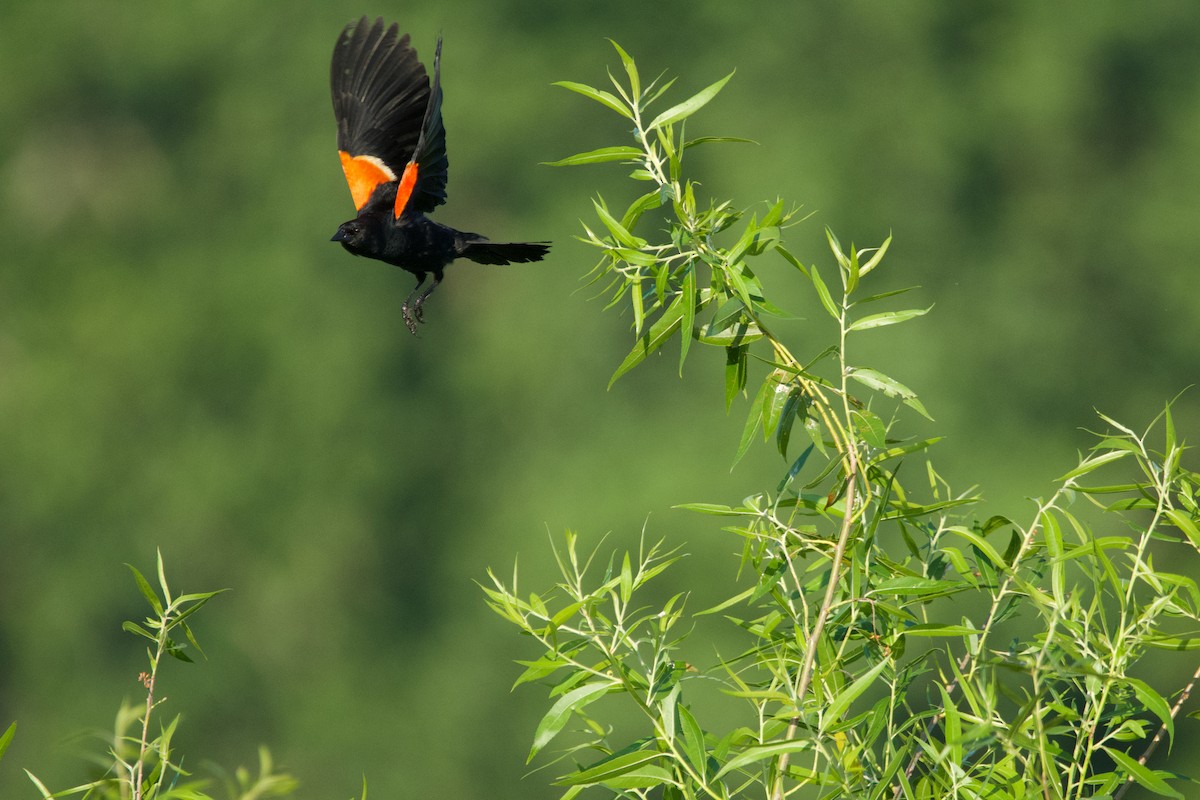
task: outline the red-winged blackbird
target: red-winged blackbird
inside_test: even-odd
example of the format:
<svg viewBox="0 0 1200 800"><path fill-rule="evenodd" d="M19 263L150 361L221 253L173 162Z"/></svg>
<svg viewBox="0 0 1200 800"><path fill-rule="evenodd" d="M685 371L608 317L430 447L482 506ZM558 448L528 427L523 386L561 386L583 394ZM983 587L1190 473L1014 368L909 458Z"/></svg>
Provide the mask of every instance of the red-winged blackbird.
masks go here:
<svg viewBox="0 0 1200 800"><path fill-rule="evenodd" d="M422 318L422 304L442 280L444 267L459 257L485 264L540 261L549 251L549 242L498 243L477 234L459 231L426 218L425 214L445 202L448 165L441 111L440 63L441 38L436 45L432 86L407 34L400 36L396 23L386 28L381 17L370 23L366 17L344 28L333 53L331 73L332 94L340 158L358 215L340 226L332 239L354 254L378 259L413 273L419 282L402 306L403 319L413 334ZM423 292L419 292L429 274L434 282Z"/></svg>

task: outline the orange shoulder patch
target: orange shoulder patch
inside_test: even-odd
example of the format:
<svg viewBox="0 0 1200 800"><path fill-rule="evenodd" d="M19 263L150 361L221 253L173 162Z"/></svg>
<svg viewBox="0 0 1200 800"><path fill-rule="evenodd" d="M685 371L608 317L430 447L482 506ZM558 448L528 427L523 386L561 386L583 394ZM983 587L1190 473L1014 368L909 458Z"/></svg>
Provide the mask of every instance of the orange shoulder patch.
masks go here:
<svg viewBox="0 0 1200 800"><path fill-rule="evenodd" d="M402 214L410 198L418 176L418 164L414 161L410 161L407 165L401 178L396 197L394 212L395 218L399 218Z"/></svg>
<svg viewBox="0 0 1200 800"><path fill-rule="evenodd" d="M355 207L359 210L366 204L375 188L380 184L396 181L396 175L381 159L371 155L353 156L344 151L339 151L342 167L349 186Z"/></svg>

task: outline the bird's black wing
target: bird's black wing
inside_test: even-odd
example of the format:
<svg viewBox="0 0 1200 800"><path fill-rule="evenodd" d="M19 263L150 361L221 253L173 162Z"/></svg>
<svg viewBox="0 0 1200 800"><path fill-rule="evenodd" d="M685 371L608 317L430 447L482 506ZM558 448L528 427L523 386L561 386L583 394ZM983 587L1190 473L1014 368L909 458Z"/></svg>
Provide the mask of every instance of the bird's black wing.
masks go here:
<svg viewBox="0 0 1200 800"><path fill-rule="evenodd" d="M440 39L438 45L432 86L407 34L400 36L397 24L386 27L381 17L371 23L365 17L345 27L334 50L331 67L331 84L339 153L356 208L362 210L378 186L396 183L395 217L408 208L426 213L445 201L448 165L441 114L441 94L439 73Z"/></svg>

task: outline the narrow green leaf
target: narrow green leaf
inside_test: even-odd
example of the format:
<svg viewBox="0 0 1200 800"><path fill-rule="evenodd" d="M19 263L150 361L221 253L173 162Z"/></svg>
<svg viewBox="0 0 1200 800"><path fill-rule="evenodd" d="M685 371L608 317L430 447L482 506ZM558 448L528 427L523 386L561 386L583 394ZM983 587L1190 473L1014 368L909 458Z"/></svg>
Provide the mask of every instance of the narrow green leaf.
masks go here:
<svg viewBox="0 0 1200 800"><path fill-rule="evenodd" d="M683 102L666 110L655 118L648 127L649 130L660 128L682 120L694 113L710 101L732 77L732 72L724 78L712 84Z"/></svg>
<svg viewBox="0 0 1200 800"><path fill-rule="evenodd" d="M906 398L916 396L912 390L890 377L870 368L848 368L848 376L869 387L890 397Z"/></svg>
<svg viewBox="0 0 1200 800"><path fill-rule="evenodd" d="M1145 708L1158 717L1167 733L1169 745L1174 743L1174 730L1173 717L1167 701L1156 691L1146 683L1136 678L1126 678L1125 682L1133 689L1135 695Z"/></svg>
<svg viewBox="0 0 1200 800"><path fill-rule="evenodd" d="M777 488L777 492L782 492L791 481L799 474L815 446L814 444L810 444L792 464Z"/></svg>
<svg viewBox="0 0 1200 800"><path fill-rule="evenodd" d="M740 319L727 327L717 329L712 322L704 326L697 332L697 338L701 343L725 347L743 345L763 338L764 334L761 328L756 322Z"/></svg>
<svg viewBox="0 0 1200 800"><path fill-rule="evenodd" d="M892 447L878 453L870 459L869 464L877 464L889 459L917 452L928 448L940 441L944 437L932 437L930 438Z"/></svg>
<svg viewBox="0 0 1200 800"><path fill-rule="evenodd" d="M923 316L931 310L932 306L922 309L911 309L873 314L861 318L850 325L848 330L854 331L881 327L900 323L919 316Z"/></svg>
<svg viewBox="0 0 1200 800"><path fill-rule="evenodd" d="M613 146L576 154L553 162L541 162L547 166L566 166L583 165L619 161L640 161L646 154L639 148L628 146Z"/></svg>
<svg viewBox="0 0 1200 800"><path fill-rule="evenodd" d="M837 238L833 233L831 229L827 226L825 229L827 240L830 248L840 268L844 270L849 269L850 264L850 260L845 254Z"/></svg>
<svg viewBox="0 0 1200 800"><path fill-rule="evenodd" d="M771 386L764 397L763 406L762 424L763 442L768 441L776 431L781 419L783 411L792 392L792 388L788 381L788 375L781 370L775 370L767 381Z"/></svg>
<svg viewBox="0 0 1200 800"><path fill-rule="evenodd" d="M713 136L706 136L686 141L683 146L684 150L698 145L712 143L743 143L758 144L758 142L752 139L737 137Z"/></svg>
<svg viewBox="0 0 1200 800"><path fill-rule="evenodd" d="M122 629L130 633L144 637L152 641L157 641L157 637L138 624L131 621L126 621L122 623Z"/></svg>
<svg viewBox="0 0 1200 800"><path fill-rule="evenodd" d="M1165 512L1171 523L1173 525L1186 535L1195 548L1200 549L1200 527L1197 526L1197 521L1181 509L1171 508Z"/></svg>
<svg viewBox="0 0 1200 800"><path fill-rule="evenodd" d="M889 234L885 241L875 251L874 255L869 259L867 263L861 266L859 272L860 276L864 276L873 270L879 264L886 253L892 241L892 235Z"/></svg>
<svg viewBox="0 0 1200 800"><path fill-rule="evenodd" d="M725 401L727 413L730 409L734 398L744 389L747 378L747 358L748 346L744 343L726 346L725 391Z"/></svg>
<svg viewBox="0 0 1200 800"><path fill-rule="evenodd" d="M631 232L645 211L661 206L663 199L662 192L657 189L634 200L628 208L622 218L621 225Z"/></svg>
<svg viewBox="0 0 1200 800"><path fill-rule="evenodd" d="M764 402L773 382L765 379L750 407L739 445L733 464L735 467L748 450L750 445L753 440L755 431L763 424Z"/></svg>
<svg viewBox="0 0 1200 800"><path fill-rule="evenodd" d="M635 102L640 101L641 91L641 87L638 73L635 62L621 46L615 41L609 38L609 41L618 53L622 61L624 68L629 79L633 98Z"/></svg>
<svg viewBox="0 0 1200 800"><path fill-rule="evenodd" d="M886 426L878 416L866 409L855 409L851 413L856 429L863 440L870 446L879 450L886 448Z"/></svg>
<svg viewBox="0 0 1200 800"><path fill-rule="evenodd" d="M1000 553L985 539L975 532L963 526L950 526L946 530L968 540L972 544L988 558L993 566L999 569L1003 569L1007 567Z"/></svg>
<svg viewBox="0 0 1200 800"><path fill-rule="evenodd" d="M817 291L820 301L828 313L836 320L841 320L840 311L835 304L827 286L822 279L816 266L814 264L809 271L809 276Z"/></svg>
<svg viewBox="0 0 1200 800"><path fill-rule="evenodd" d="M559 81L552 84L586 96L608 107L629 119L633 120L633 115L629 108L617 97L611 93L604 90L600 90L584 84L570 81Z"/></svg>
<svg viewBox="0 0 1200 800"><path fill-rule="evenodd" d="M1124 752L1118 749L1102 746L1103 750L1109 754L1121 769L1145 788L1159 795L1184 800L1184 795L1169 786L1159 773L1151 770Z"/></svg>
<svg viewBox="0 0 1200 800"><path fill-rule="evenodd" d="M536 729L532 748L527 759L527 763L562 730L574 712L594 701L617 685L611 681L595 681L576 688L559 698L539 723Z"/></svg>
<svg viewBox="0 0 1200 800"><path fill-rule="evenodd" d="M969 636L982 634L983 631L963 625L947 625L932 623L925 623L903 628L903 633L907 635L929 637L956 636Z"/></svg>
<svg viewBox="0 0 1200 800"><path fill-rule="evenodd" d="M596 763L587 768L563 777L555 781L556 785L573 785L607 783L622 776L627 776L636 770L640 770L665 757L661 753L643 750L619 754ZM669 780L670 776L664 769L661 773ZM656 785L652 783L646 786Z"/></svg>
<svg viewBox="0 0 1200 800"><path fill-rule="evenodd" d="M677 710L679 719L683 753L696 772L701 775L705 775L707 768L707 757L708 753L705 742L705 732L689 709L682 705L678 705Z"/></svg>
<svg viewBox="0 0 1200 800"><path fill-rule="evenodd" d="M1129 450L1109 450L1085 459L1077 466L1069 472L1058 478L1058 482L1064 482L1088 473L1103 465L1121 459L1131 454Z"/></svg>
<svg viewBox="0 0 1200 800"><path fill-rule="evenodd" d="M161 602L157 595L144 576L137 568L130 564L126 563L126 565L134 575L135 581L139 589L154 610L157 615L161 617L163 613L163 607Z"/></svg>
<svg viewBox="0 0 1200 800"><path fill-rule="evenodd" d="M777 245L774 250L781 255L785 260L802 273L805 277L809 277L809 270L792 254L783 245Z"/></svg>
<svg viewBox="0 0 1200 800"><path fill-rule="evenodd" d="M164 564L160 549L157 549L157 570L160 586L163 592L163 598L166 605L169 606L172 604L172 598L166 578Z"/></svg>
<svg viewBox="0 0 1200 800"><path fill-rule="evenodd" d="M640 337L637 343L610 379L609 388L624 374L641 362L668 340L679 327L682 318L681 298L677 296L671 304Z"/></svg>
<svg viewBox="0 0 1200 800"><path fill-rule="evenodd" d="M740 509L734 509L727 505L720 504L700 503L677 504L671 508L694 511L705 514L721 516L741 516L748 512Z"/></svg>
<svg viewBox="0 0 1200 800"><path fill-rule="evenodd" d="M781 419L776 434L776 444L781 457L787 459L791 433L797 420L803 420L807 413L807 401L805 395L800 391L793 391L789 396L783 410Z"/></svg>
<svg viewBox="0 0 1200 800"><path fill-rule="evenodd" d="M825 718L830 721L836 722L841 720L843 715L848 711L850 705L871 686L879 675L888 665L888 660L882 660L858 678L835 697L829 705L826 712Z"/></svg>
<svg viewBox="0 0 1200 800"><path fill-rule="evenodd" d="M54 796L42 782L31 772L25 768L25 772L28 778L41 792L44 800L49 800L54 797Z"/></svg>
<svg viewBox="0 0 1200 800"><path fill-rule="evenodd" d="M697 292L695 270L691 264L684 268L684 274L681 289L681 306L682 314L680 326L681 332L681 343L679 367L679 372L682 377L684 363L694 334L694 324L697 300Z"/></svg>
<svg viewBox="0 0 1200 800"><path fill-rule="evenodd" d="M913 391L897 381L875 370L867 368L850 368L847 374L851 378L890 397L899 397L903 403L909 406L928 419L932 419Z"/></svg>
<svg viewBox="0 0 1200 800"><path fill-rule="evenodd" d="M855 301L855 305L862 305L895 296L903 294L921 287L917 286L904 287L906 288L887 291L861 298Z"/></svg>
<svg viewBox="0 0 1200 800"><path fill-rule="evenodd" d="M598 216L619 244L634 250L639 250L646 245L646 241L632 234L618 221L611 215L602 201L593 200L594 207Z"/></svg>
<svg viewBox="0 0 1200 800"><path fill-rule="evenodd" d="M813 742L809 739L797 739L750 746L743 749L723 764L713 779L718 779L729 773L755 763L776 758L783 755L807 750L813 748Z"/></svg>
<svg viewBox="0 0 1200 800"><path fill-rule="evenodd" d="M17 723L13 721L0 738L0 759L2 759L5 752L8 748L15 734Z"/></svg>
<svg viewBox="0 0 1200 800"><path fill-rule="evenodd" d="M630 282L630 292L631 308L633 316L635 336L641 336L645 320L644 297L641 279L633 278Z"/></svg>

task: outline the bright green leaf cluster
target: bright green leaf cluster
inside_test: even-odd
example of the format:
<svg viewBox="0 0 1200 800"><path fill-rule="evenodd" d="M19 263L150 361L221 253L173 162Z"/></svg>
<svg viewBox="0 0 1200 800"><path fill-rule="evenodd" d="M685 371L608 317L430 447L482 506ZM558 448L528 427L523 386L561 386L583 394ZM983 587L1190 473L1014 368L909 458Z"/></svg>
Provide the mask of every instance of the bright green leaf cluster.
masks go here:
<svg viewBox="0 0 1200 800"><path fill-rule="evenodd" d="M782 237L797 210L779 199L753 213L702 195L683 158L690 147L729 139L685 137L685 123L727 84L729 76L663 111L650 112L671 83L643 84L633 58L616 44L624 76L608 91L573 82L559 84L618 113L634 141L568 156L555 165L624 163L637 187L624 209L597 196L582 240L602 253L591 275L631 315L635 344L613 374L614 381L679 335L681 370L692 343L724 349L725 407L750 396L734 462L768 442L787 465L778 484L735 503L692 503L680 507L719 519L742 542L742 583L717 605L690 615L691 626L723 620L742 634L745 646L704 665L683 654L691 632L679 592L659 608L635 597L677 558L660 544L588 572L599 556L580 559L574 534L558 557L561 579L550 593L524 595L495 577L486 591L491 608L539 644L516 683L548 684L553 702L535 731L530 760L556 747L568 765L557 780L568 798L591 786L621 797L708 798L812 796L880 800L985 797L999 800L1119 797L1135 783L1159 796L1180 797L1173 774L1147 765L1159 742L1175 741L1180 704L1136 671L1148 653L1200 650L1200 589L1195 578L1200 547L1200 475L1185 468L1169 407L1160 418L1163 446L1107 417L1107 432L1024 524L999 515L980 521L969 516L977 495L953 490L925 458L939 437L900 434L903 408L931 417L915 392L883 370L855 359L857 336L878 335L928 314L932 307L879 308L908 289L866 293L893 240L862 250L825 231L832 264L807 264L787 249ZM803 337L811 352L801 356L775 330L792 317L770 301L766 283L780 273L810 288L815 315ZM731 728L706 728L694 699L713 689L744 702L744 714ZM617 706L633 710L643 727L631 736L606 721ZM1118 480L1091 483L1098 474L1125 469ZM1166 552L1171 571L1155 565Z"/></svg>

